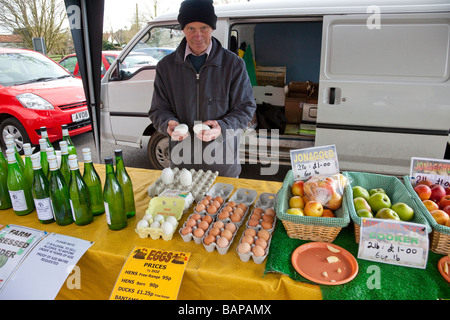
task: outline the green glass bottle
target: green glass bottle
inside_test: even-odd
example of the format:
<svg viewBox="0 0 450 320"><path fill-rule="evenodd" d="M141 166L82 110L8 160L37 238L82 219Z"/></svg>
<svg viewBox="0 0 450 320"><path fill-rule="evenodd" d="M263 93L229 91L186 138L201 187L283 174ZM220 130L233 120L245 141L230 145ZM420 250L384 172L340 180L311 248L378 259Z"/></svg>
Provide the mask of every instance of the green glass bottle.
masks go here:
<svg viewBox="0 0 450 320"><path fill-rule="evenodd" d="M40 128L41 138L41 139L45 139L46 141L47 148L49 148L53 147L52 144L49 139L47 130L48 129L44 126Z"/></svg>
<svg viewBox="0 0 450 320"><path fill-rule="evenodd" d="M46 140L44 139L39 139L40 151L40 158L41 166L44 174L48 179L49 173L49 166L46 152L47 146Z"/></svg>
<svg viewBox="0 0 450 320"><path fill-rule="evenodd" d="M49 180L50 184L50 196L52 204L55 220L57 224L63 226L71 224L73 221L73 217L70 202L69 189L66 183L62 174L58 168L56 157L49 160L50 178Z"/></svg>
<svg viewBox="0 0 450 320"><path fill-rule="evenodd" d="M40 153L36 153L31 156L31 159L34 172L34 176L32 186L32 193L33 197L38 218L41 224L48 224L54 222L54 217L53 210L50 198L50 185L48 180L42 169L40 161Z"/></svg>
<svg viewBox="0 0 450 320"><path fill-rule="evenodd" d="M18 164L19 167L22 172L24 171L24 162L22 158L18 152L14 141L11 135L11 138L6 138L5 142L7 149L11 149L14 151L14 155Z"/></svg>
<svg viewBox="0 0 450 320"><path fill-rule="evenodd" d="M86 183L89 189L90 198L91 204L91 208L94 216L100 215L105 212L105 208L103 198L103 192L101 179L96 171L92 161L90 148L85 148L81 151L83 152L84 166L83 179Z"/></svg>
<svg viewBox="0 0 450 320"><path fill-rule="evenodd" d="M62 140L65 141L66 141L68 149L69 155L77 155L77 152L75 147L72 141L71 140L69 133L68 128L66 124L65 124L61 126L62 130Z"/></svg>
<svg viewBox="0 0 450 320"><path fill-rule="evenodd" d="M31 144L27 143L26 142L23 146L25 156L24 169L24 173L28 183L30 189L33 183L34 174L33 169L33 165L31 159L32 150L31 148Z"/></svg>
<svg viewBox="0 0 450 320"><path fill-rule="evenodd" d="M8 209L12 207L11 199L8 190L7 182L8 174L8 165L6 168L2 165L0 165L0 210L3 210ZM0 159L2 156L4 160L4 157L2 152L0 148Z"/></svg>
<svg viewBox="0 0 450 320"><path fill-rule="evenodd" d="M8 163L5 157L4 156L3 152L0 146L0 163L7 171L8 169Z"/></svg>
<svg viewBox="0 0 450 320"><path fill-rule="evenodd" d="M56 154L53 153L48 151L49 148L47 148L47 150L46 155L47 153L47 159L49 167L48 176L47 174L47 178L50 182L51 173L50 166L50 162L54 160L57 161L57 160ZM59 172L59 169L58 162L57 162L57 167Z"/></svg>
<svg viewBox="0 0 450 320"><path fill-rule="evenodd" d="M105 209L108 227L112 230L121 230L127 226L127 216L125 210L124 195L121 187L115 176L113 164L113 159L110 157L108 157L104 159L105 161L106 173L105 184L103 193L103 197L105 205Z"/></svg>
<svg viewBox="0 0 450 320"><path fill-rule="evenodd" d="M8 168L7 187L8 187L13 209L16 215L22 216L31 213L34 209L34 205L33 198L31 192L31 188L29 187L24 174L20 168L15 157L15 153L13 149L7 149Z"/></svg>
<svg viewBox="0 0 450 320"><path fill-rule="evenodd" d="M115 174L118 181L122 188L124 195L125 207L125 211L127 215L127 219L132 217L135 216L136 211L135 204L133 187L131 179L128 174L125 167L123 159L123 155L122 150L115 150L116 170Z"/></svg>
<svg viewBox="0 0 450 320"><path fill-rule="evenodd" d="M60 141L59 144L60 144L61 156L60 166L60 170L64 177L67 184L70 185L71 171L70 173L69 162L69 154L67 146L67 142L63 141Z"/></svg>
<svg viewBox="0 0 450 320"><path fill-rule="evenodd" d="M76 224L80 226L90 224L93 220L93 214L92 214L88 187L84 181L79 170L78 160L76 155L70 155L69 158L70 173L71 175L69 189L70 198L72 209L73 214L73 218Z"/></svg>

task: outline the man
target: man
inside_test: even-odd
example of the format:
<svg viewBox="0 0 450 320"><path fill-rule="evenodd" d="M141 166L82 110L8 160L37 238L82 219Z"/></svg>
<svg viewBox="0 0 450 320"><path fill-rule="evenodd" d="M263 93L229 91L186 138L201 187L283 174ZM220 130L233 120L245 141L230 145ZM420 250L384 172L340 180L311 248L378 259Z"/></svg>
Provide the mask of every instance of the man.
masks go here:
<svg viewBox="0 0 450 320"><path fill-rule="evenodd" d="M235 54L223 47L211 34L216 27L217 17L211 0L186 0L181 3L178 19L185 36L176 51L162 59L157 65L152 102L149 117L158 131L170 137L171 167L179 167L218 171L221 176L238 177L241 171L239 160L239 147L241 133L251 120L256 108L251 84L246 70L244 61ZM209 126L210 130L202 130L198 135L193 132L194 124L202 123ZM190 130L186 135L173 130L179 124L186 124Z"/></svg>

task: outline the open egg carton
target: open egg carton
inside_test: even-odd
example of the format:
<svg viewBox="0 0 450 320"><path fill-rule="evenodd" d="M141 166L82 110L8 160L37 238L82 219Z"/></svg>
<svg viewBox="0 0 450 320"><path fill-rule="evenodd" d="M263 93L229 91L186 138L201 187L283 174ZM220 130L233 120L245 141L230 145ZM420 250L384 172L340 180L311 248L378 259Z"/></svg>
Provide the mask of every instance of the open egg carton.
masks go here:
<svg viewBox="0 0 450 320"><path fill-rule="evenodd" d="M188 242L192 240L197 244L201 244L202 240L209 229L211 228L214 221L214 218L208 215L195 212L194 211L187 219L179 231L180 235L185 242Z"/></svg>
<svg viewBox="0 0 450 320"><path fill-rule="evenodd" d="M203 171L202 169L198 170L193 170L195 169L188 170L184 168L182 169L176 168L167 168L163 169L160 176L153 184L148 187L148 196L153 197L159 195L166 190L178 190L182 189L184 191L190 192L197 203L199 202L211 186L218 175L218 171L210 171L212 170Z"/></svg>
<svg viewBox="0 0 450 320"><path fill-rule="evenodd" d="M251 206L255 200L257 196L257 192L254 190L243 188L238 188L235 192L230 198L228 202L224 205L217 216L217 220L219 220L225 223L232 222L239 228L243 222Z"/></svg>
<svg viewBox="0 0 450 320"><path fill-rule="evenodd" d="M155 240L162 238L167 241L172 239L174 233L178 226L178 222L183 213L185 205L185 201L183 198L171 197L154 197L149 201L149 205L142 219L138 221L135 232L142 238L150 237Z"/></svg>
<svg viewBox="0 0 450 320"><path fill-rule="evenodd" d="M194 213L205 214L209 215L214 218L218 215L217 214L221 209L225 202L229 197L234 189L234 185L223 183L215 183L206 193L204 197L200 200L194 208Z"/></svg>
<svg viewBox="0 0 450 320"><path fill-rule="evenodd" d="M230 222L224 222L217 220L207 232L202 240L203 245L207 252L212 252L217 249L218 253L222 255L226 254L232 243L237 233L238 227L234 223Z"/></svg>
<svg viewBox="0 0 450 320"><path fill-rule="evenodd" d="M236 249L241 261L246 262L251 258L255 263L259 264L263 262L267 256L273 231L276 223L276 214L274 210L276 195L269 193L262 193L257 200L246 224L247 229L244 232Z"/></svg>

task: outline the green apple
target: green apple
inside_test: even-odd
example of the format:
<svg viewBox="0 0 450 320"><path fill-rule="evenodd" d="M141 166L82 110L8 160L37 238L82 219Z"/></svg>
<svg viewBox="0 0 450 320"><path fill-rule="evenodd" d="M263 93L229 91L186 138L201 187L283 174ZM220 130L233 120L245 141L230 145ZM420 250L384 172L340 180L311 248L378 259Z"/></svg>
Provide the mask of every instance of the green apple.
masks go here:
<svg viewBox="0 0 450 320"><path fill-rule="evenodd" d="M391 209L395 211L397 213L401 220L406 221L411 221L414 217L414 210L408 205L405 203L399 202L392 205Z"/></svg>
<svg viewBox="0 0 450 320"><path fill-rule="evenodd" d="M364 209L361 209L357 211L357 215L362 218L373 218L373 216L372 212L368 210L363 208Z"/></svg>
<svg viewBox="0 0 450 320"><path fill-rule="evenodd" d="M370 211L370 212L372 211L370 206L368 202L362 197L358 197L354 199L353 198L354 208L355 206L355 211L357 211L361 209L366 209Z"/></svg>
<svg viewBox="0 0 450 320"><path fill-rule="evenodd" d="M383 193L375 193L370 196L370 197L368 201L369 204L372 209L372 211L376 213L380 210L384 208L389 208L391 207L391 203L390 199L387 194Z"/></svg>
<svg viewBox="0 0 450 320"><path fill-rule="evenodd" d="M386 194L385 190L382 188L373 188L375 189L371 189L370 188L369 193L370 196L376 193L382 193Z"/></svg>
<svg viewBox="0 0 450 320"><path fill-rule="evenodd" d="M383 209L379 210L375 216L375 218L386 219L390 219L399 221L401 220L397 213L393 210L389 208L381 208Z"/></svg>
<svg viewBox="0 0 450 320"><path fill-rule="evenodd" d="M365 198L363 199L368 200L370 196L369 192L364 188L360 186L355 186L352 188L353 194L353 199L360 197Z"/></svg>

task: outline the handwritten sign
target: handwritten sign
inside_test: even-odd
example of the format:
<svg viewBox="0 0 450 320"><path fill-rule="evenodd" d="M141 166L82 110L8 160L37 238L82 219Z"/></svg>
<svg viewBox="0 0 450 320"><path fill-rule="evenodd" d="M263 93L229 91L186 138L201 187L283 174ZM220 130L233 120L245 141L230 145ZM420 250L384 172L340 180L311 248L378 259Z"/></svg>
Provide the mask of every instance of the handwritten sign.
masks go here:
<svg viewBox="0 0 450 320"><path fill-rule="evenodd" d="M182 278L191 253L167 251L156 249L151 249L143 247L135 247L125 263L117 280L109 300L175 300L177 297Z"/></svg>
<svg viewBox="0 0 450 320"><path fill-rule="evenodd" d="M412 223L386 219L375 219L361 218L360 237L358 258L368 260L385 263L425 269L428 257L428 234L425 226L421 224Z"/></svg>
<svg viewBox="0 0 450 320"><path fill-rule="evenodd" d="M290 152L291 162L294 180L305 180L315 175L331 175L339 173L339 168L337 155L335 145L331 145L329 146L325 146L292 150Z"/></svg>
<svg viewBox="0 0 450 320"><path fill-rule="evenodd" d="M445 188L450 186L450 161L448 160L437 159L419 158L413 157L411 160L411 166L410 171L411 183L413 186L423 180L426 180L431 182L442 186Z"/></svg>

